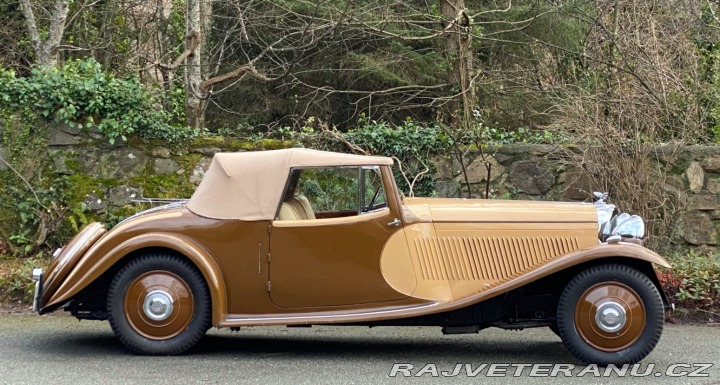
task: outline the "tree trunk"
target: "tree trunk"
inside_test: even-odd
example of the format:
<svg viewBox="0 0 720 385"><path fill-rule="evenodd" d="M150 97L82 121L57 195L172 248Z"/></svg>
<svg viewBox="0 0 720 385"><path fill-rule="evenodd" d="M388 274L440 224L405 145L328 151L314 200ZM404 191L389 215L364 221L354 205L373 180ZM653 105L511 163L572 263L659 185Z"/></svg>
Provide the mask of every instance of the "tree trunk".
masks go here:
<svg viewBox="0 0 720 385"><path fill-rule="evenodd" d="M25 18L31 43L36 56L36 63L41 66L52 67L56 66L58 62L58 49L64 35L65 25L69 9L68 0L56 0L50 15L50 20L48 28L48 37L44 40L41 39L31 2L30 0L19 0L22 12Z"/></svg>
<svg viewBox="0 0 720 385"><path fill-rule="evenodd" d="M466 12L464 0L441 0L441 12L446 23L443 27L446 31L444 38L445 58L453 65L448 77L448 81L452 86L453 98L446 104L446 122L457 128L470 124L472 112L474 97L471 81L473 58L471 47L471 21Z"/></svg>
<svg viewBox="0 0 720 385"><path fill-rule="evenodd" d="M191 50L191 54L187 58L185 70L185 89L186 93L185 110L187 123L190 127L201 128L205 126L205 112L207 105L208 92L203 89L202 85L209 75L203 64L204 51L212 13L211 0L187 0L186 31L186 48Z"/></svg>
<svg viewBox="0 0 720 385"><path fill-rule="evenodd" d="M606 60L608 64L606 66L606 74L605 82L606 88L605 92L606 96L605 100L605 104L603 108L605 121L608 121L613 111L610 101L615 100L615 92L618 85L616 82L617 74L618 55L617 48L617 40L619 37L619 14L621 5L619 0L615 0L610 22L612 29L607 37L609 43L606 55L607 55Z"/></svg>

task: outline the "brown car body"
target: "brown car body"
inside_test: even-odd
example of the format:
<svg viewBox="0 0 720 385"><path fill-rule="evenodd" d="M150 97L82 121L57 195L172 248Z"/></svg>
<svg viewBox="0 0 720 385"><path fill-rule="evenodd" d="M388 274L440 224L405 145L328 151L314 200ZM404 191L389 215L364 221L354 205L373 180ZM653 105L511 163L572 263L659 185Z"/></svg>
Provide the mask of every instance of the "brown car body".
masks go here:
<svg viewBox="0 0 720 385"><path fill-rule="evenodd" d="M271 325L361 324L366 325L443 325L446 332L462 332L489 326L513 328L548 326L557 328L554 311L563 288L578 272L606 263L631 267L648 276L667 307L651 265L670 266L662 257L640 245L638 239L613 239L604 242L598 238L598 211L594 204L549 202L426 198L403 198L396 189L389 159L292 149L267 152L261 156L281 159L261 166L256 172L278 176L263 187L261 175L244 194L271 189L262 195L266 202L252 203L267 209L256 210L250 204L242 210L232 210L232 204L245 205L248 198L233 204L233 188L247 188L233 183L233 173L223 161L239 167L240 176L255 172L242 167L248 153L215 160L193 199L146 211L128 219L108 231L101 224L90 224L58 253L39 280L35 307L41 314L53 311L64 305L78 318L113 320L107 297L114 278L132 260L150 254L170 255L188 261L201 274L209 293L210 322L207 326L228 327ZM380 173L387 201L382 208L358 215L336 214L314 219L278 219L292 169L335 167L375 167ZM518 309L520 301L508 300L516 293L546 297L548 305L528 308L527 313L545 311L546 317L507 317L508 307ZM485 306L483 316L463 316L467 311ZM171 332L168 338L174 338L185 329ZM238 214L247 218L221 218ZM149 340L164 340L153 334Z"/></svg>

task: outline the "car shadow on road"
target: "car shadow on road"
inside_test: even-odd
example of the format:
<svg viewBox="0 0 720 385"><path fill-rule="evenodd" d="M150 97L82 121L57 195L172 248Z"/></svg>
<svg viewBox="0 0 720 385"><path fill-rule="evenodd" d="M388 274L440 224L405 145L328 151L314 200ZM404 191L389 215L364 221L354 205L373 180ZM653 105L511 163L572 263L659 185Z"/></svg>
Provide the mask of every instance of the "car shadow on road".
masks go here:
<svg viewBox="0 0 720 385"><path fill-rule="evenodd" d="M366 333L347 335L340 333L309 333L303 330L296 334L290 329L288 332L261 334L230 333L226 331L209 334L184 356L216 358L225 357L250 357L254 359L270 359L287 356L295 360L326 358L335 359L344 357L358 359L425 361L441 359L450 362L477 362L485 360L495 362L530 363L575 362L559 340L552 337L541 340L526 340L522 338L484 338L474 335L448 336L425 334L419 336L409 335L405 333L375 334L370 330ZM112 333L96 332L87 333L62 333L44 337L41 343L43 354L53 355L58 354L79 358L88 356L107 357L132 355Z"/></svg>
<svg viewBox="0 0 720 385"><path fill-rule="evenodd" d="M427 360L441 358L446 361L476 362L485 356L492 357L492 362L517 362L521 363L554 362L575 362L560 340L530 341L519 339L508 340L500 339L482 339L474 335L452 336L421 336L417 337L374 335L370 330L365 336L309 335L295 335L291 332L283 336L272 336L242 335L242 331L235 335L207 335L189 354L195 355L262 356L290 356L294 359L307 359L348 357L386 360L402 358L410 360Z"/></svg>

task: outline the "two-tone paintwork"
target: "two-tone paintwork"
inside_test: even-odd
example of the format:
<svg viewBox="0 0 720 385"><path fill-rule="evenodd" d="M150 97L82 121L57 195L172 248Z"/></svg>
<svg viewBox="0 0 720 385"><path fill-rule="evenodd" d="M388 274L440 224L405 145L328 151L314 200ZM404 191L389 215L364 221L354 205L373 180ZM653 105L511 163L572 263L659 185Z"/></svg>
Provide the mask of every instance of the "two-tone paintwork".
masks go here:
<svg viewBox="0 0 720 385"><path fill-rule="evenodd" d="M200 270L209 288L212 302L212 325L224 327L255 325L310 324L367 322L418 316L462 308L496 296L572 266L600 258L623 257L669 266L664 259L642 246L626 243L600 244L597 237L597 214L592 204L457 199L400 198L389 165L380 167L388 196L388 208L360 216L299 221L249 221L206 218L195 214L181 204L135 216L105 233L96 225L91 225L92 241L80 242L82 234L65 247L62 254L69 251L75 241L83 244L66 260L62 279L43 289L41 312L50 311L78 296L94 282L140 253L150 250L165 250L185 257ZM47 271L59 277L56 264Z"/></svg>

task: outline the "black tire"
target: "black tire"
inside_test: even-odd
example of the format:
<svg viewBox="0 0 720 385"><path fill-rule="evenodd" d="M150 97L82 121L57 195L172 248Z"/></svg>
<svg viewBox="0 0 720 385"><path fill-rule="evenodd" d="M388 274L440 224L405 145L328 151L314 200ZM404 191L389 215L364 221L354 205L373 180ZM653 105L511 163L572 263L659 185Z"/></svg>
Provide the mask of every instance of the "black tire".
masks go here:
<svg viewBox="0 0 720 385"><path fill-rule="evenodd" d="M134 353L146 355L173 355L182 353L193 347L203 336L210 327L211 304L208 287L201 273L190 262L177 256L162 254L153 254L139 257L131 261L118 272L109 288L107 302L108 318L113 331L120 341Z"/></svg>
<svg viewBox="0 0 720 385"><path fill-rule="evenodd" d="M606 264L591 267L575 276L565 287L560 297L557 310L557 329L564 344L573 355L585 363L603 365L614 364L619 365L637 363L648 355L657 344L662 333L664 320L664 310L661 297L655 285L645 274L629 266L616 264ZM610 332L603 330L595 319L596 311L605 301L621 305L624 311L623 316L626 320L621 328ZM613 293L623 293L622 300ZM614 322L616 317L610 317L610 322Z"/></svg>
<svg viewBox="0 0 720 385"><path fill-rule="evenodd" d="M560 334L558 328L557 323L553 323L552 325L548 326L548 327L553 333L559 337L560 337Z"/></svg>

